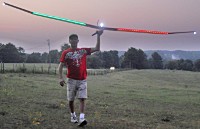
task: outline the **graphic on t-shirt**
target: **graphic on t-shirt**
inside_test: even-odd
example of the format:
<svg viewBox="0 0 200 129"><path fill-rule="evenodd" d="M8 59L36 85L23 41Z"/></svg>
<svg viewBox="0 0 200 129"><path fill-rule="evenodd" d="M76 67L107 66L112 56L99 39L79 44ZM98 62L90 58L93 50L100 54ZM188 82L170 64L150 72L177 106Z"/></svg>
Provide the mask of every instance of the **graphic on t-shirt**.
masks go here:
<svg viewBox="0 0 200 129"><path fill-rule="evenodd" d="M68 52L65 57L66 61L68 59L72 59L73 62L71 63L74 65L78 67L79 67L82 62L81 61L81 57L82 59L83 55L87 53L86 50L82 49L77 51L72 52Z"/></svg>

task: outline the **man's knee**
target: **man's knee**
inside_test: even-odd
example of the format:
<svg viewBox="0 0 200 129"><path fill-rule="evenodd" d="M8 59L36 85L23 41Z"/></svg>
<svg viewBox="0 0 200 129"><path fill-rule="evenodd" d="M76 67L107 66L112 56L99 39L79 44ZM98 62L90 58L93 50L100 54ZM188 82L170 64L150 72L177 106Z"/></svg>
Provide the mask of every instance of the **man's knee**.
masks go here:
<svg viewBox="0 0 200 129"><path fill-rule="evenodd" d="M85 101L85 98L79 98L80 101Z"/></svg>
<svg viewBox="0 0 200 129"><path fill-rule="evenodd" d="M75 102L73 101L69 101L69 104L73 104Z"/></svg>

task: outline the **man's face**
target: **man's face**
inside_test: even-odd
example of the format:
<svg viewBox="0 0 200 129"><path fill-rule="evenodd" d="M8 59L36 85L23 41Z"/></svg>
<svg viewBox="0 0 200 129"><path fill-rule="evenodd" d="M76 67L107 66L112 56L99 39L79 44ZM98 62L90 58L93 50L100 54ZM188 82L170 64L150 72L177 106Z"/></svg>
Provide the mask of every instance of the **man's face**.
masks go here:
<svg viewBox="0 0 200 129"><path fill-rule="evenodd" d="M71 47L77 47L77 45L79 41L77 37L71 37L73 38L69 39L69 41L71 45Z"/></svg>

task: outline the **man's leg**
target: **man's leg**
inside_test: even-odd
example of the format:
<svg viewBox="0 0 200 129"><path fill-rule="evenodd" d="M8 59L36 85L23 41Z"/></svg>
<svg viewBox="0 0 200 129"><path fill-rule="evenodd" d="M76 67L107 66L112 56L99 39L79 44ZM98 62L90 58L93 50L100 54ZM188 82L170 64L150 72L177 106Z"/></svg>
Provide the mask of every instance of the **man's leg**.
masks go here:
<svg viewBox="0 0 200 129"><path fill-rule="evenodd" d="M78 96L80 103L80 113L84 113L85 107L85 101L87 97L87 81L85 80L81 80L80 82L79 80L78 92Z"/></svg>
<svg viewBox="0 0 200 129"><path fill-rule="evenodd" d="M70 115L71 113L71 122L73 123L77 123L78 121L76 115L74 111L74 101L76 94L75 89L76 81L72 79L68 79L67 84L67 96L69 103L70 113L71 111Z"/></svg>
<svg viewBox="0 0 200 129"><path fill-rule="evenodd" d="M83 98L78 99L80 100L80 113L79 122L79 126L83 126L87 124L87 121L85 120L85 116L84 112L85 108L85 99Z"/></svg>
<svg viewBox="0 0 200 129"><path fill-rule="evenodd" d="M79 80L78 89L78 96L80 103L80 113L79 122L79 126L83 126L87 124L87 121L85 119L85 113L84 115L85 107L85 101L87 97L87 81L85 80L81 80L80 82Z"/></svg>
<svg viewBox="0 0 200 129"><path fill-rule="evenodd" d="M77 123L78 121L76 115L74 111L74 101L69 101L69 106L71 113L71 122L73 123Z"/></svg>
<svg viewBox="0 0 200 129"><path fill-rule="evenodd" d="M71 113L74 113L74 101L69 101L69 106Z"/></svg>
<svg viewBox="0 0 200 129"><path fill-rule="evenodd" d="M85 100L86 99L82 98L78 100L80 100L80 113L84 113L85 107Z"/></svg>

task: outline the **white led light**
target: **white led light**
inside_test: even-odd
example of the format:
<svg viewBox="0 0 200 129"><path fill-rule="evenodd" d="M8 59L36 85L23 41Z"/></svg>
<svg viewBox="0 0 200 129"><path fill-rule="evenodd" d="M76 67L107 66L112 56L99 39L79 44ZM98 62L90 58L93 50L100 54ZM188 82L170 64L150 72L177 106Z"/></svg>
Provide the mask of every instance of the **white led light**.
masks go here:
<svg viewBox="0 0 200 129"><path fill-rule="evenodd" d="M196 33L198 32L194 32L194 35L198 34Z"/></svg>
<svg viewBox="0 0 200 129"><path fill-rule="evenodd" d="M105 25L102 23L100 23L100 27L103 27Z"/></svg>
<svg viewBox="0 0 200 129"><path fill-rule="evenodd" d="M5 6L5 3L3 1L2 5Z"/></svg>

